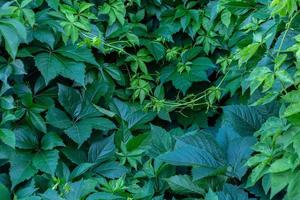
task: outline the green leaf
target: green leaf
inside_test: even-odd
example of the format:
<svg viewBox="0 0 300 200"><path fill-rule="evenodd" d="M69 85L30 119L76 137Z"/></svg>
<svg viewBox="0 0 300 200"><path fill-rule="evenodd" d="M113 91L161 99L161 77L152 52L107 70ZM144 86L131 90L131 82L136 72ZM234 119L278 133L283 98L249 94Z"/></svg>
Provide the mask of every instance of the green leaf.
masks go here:
<svg viewBox="0 0 300 200"><path fill-rule="evenodd" d="M49 189L45 191L41 196L42 196L43 200L54 200L52 199L59 200L63 200L62 196L61 198L60 196L56 190Z"/></svg>
<svg viewBox="0 0 300 200"><path fill-rule="evenodd" d="M4 97L0 97L0 107L4 109L9 110L13 109L15 107L14 104L14 100L12 96L8 96Z"/></svg>
<svg viewBox="0 0 300 200"><path fill-rule="evenodd" d="M46 124L44 120L41 116L40 114L29 111L27 114L28 119L29 119L36 129L44 133L48 132L47 131Z"/></svg>
<svg viewBox="0 0 300 200"><path fill-rule="evenodd" d="M82 120L84 121L80 121L69 128L65 130L65 133L75 142L80 146L91 136L92 128L91 124L92 125L89 121L90 120Z"/></svg>
<svg viewBox="0 0 300 200"><path fill-rule="evenodd" d="M218 196L210 189L209 190L207 194L206 192L205 199L206 200L219 200Z"/></svg>
<svg viewBox="0 0 300 200"><path fill-rule="evenodd" d="M47 123L48 123L53 126L57 128L65 129L71 127L73 123L72 122L66 114L62 111L56 108L50 108L47 113L46 117Z"/></svg>
<svg viewBox="0 0 300 200"><path fill-rule="evenodd" d="M105 115L109 117L114 117L115 115L116 114L106 109L101 107L94 104L92 105L100 112Z"/></svg>
<svg viewBox="0 0 300 200"><path fill-rule="evenodd" d="M26 19L32 28L34 26L35 22L35 14L33 10L29 9L25 9L27 8L23 9L23 12Z"/></svg>
<svg viewBox="0 0 300 200"><path fill-rule="evenodd" d="M223 190L214 193L217 195L218 200L251 200L248 198L248 194L242 190L242 189L237 186L232 185L228 184L225 184ZM215 198L215 195L212 196Z"/></svg>
<svg viewBox="0 0 300 200"><path fill-rule="evenodd" d="M241 65L249 61L255 54L259 48L261 44L259 43L254 43L250 44L244 48L240 50L238 57L239 55L239 63L238 61L239 66L243 66Z"/></svg>
<svg viewBox="0 0 300 200"><path fill-rule="evenodd" d="M112 179L119 178L126 174L128 171L126 167L122 165L121 166L118 162L110 161L112 162L107 162L102 164L93 170L96 173L102 176Z"/></svg>
<svg viewBox="0 0 300 200"><path fill-rule="evenodd" d="M178 138L175 145L175 149L184 146L189 145L187 146L195 147L199 149L202 149L206 151L210 154L214 156L214 158L222 162L225 161L224 158L224 153L216 141L212 134L208 132L194 130L189 132Z"/></svg>
<svg viewBox="0 0 300 200"><path fill-rule="evenodd" d="M221 19L222 23L228 28L231 22L231 13L229 11L225 10L222 12Z"/></svg>
<svg viewBox="0 0 300 200"><path fill-rule="evenodd" d="M105 118L99 117L95 118L89 118L85 119L73 124L74 125L67 129L66 128L65 132L68 136L80 146L91 136L92 130L93 129L104 130L102 131L110 130L115 128L115 125L109 120Z"/></svg>
<svg viewBox="0 0 300 200"><path fill-rule="evenodd" d="M51 174L53 176L56 170L57 165L59 157L59 152L56 150L51 150L47 151L41 151L35 154L32 161L36 169L38 169L43 172Z"/></svg>
<svg viewBox="0 0 300 200"><path fill-rule="evenodd" d="M291 76L286 70L279 70L275 72L275 73L278 78L282 83L293 84L294 84L293 78Z"/></svg>
<svg viewBox="0 0 300 200"><path fill-rule="evenodd" d="M291 178L290 176L290 172L285 172L281 173L272 173L270 174L271 190L271 198L272 198L279 192L285 188L289 183Z"/></svg>
<svg viewBox="0 0 300 200"><path fill-rule="evenodd" d="M76 62L69 59L63 57L54 53L49 54L47 53L40 53L34 57L36 66L39 70L44 78L47 85L52 79L53 79L60 75L69 79L73 80L82 85L84 85L85 70L85 66L84 64L80 62Z"/></svg>
<svg viewBox="0 0 300 200"><path fill-rule="evenodd" d="M58 10L59 2L59 0L46 0L46 1L49 6L50 7L56 10Z"/></svg>
<svg viewBox="0 0 300 200"><path fill-rule="evenodd" d="M199 194L203 194L205 193L204 189L201 188L194 183L192 181L190 177L186 175L175 175L177 176L173 176L167 179L166 180L171 188L175 193L182 194L190 194L194 193Z"/></svg>
<svg viewBox="0 0 300 200"><path fill-rule="evenodd" d="M213 70L215 67L214 63L208 58L206 57L198 57L193 60L190 62L189 60L189 70L184 70L181 72L178 71L175 66L172 65L167 67L163 68L162 73L161 71L162 82L164 82L168 80L171 80L175 88L180 90L185 94L186 92L191 86L193 82L208 81L208 70ZM183 60L188 60L193 58L197 56L198 52L194 52L190 50L185 52L182 57ZM187 66L187 63L183 64Z"/></svg>
<svg viewBox="0 0 300 200"><path fill-rule="evenodd" d="M10 193L10 192L6 186L1 183L0 184L0 189L1 199L4 200L11 200Z"/></svg>
<svg viewBox="0 0 300 200"><path fill-rule="evenodd" d="M46 43L47 44L53 49L55 41L55 36L50 30L44 29L38 29L33 32L33 37L37 40L43 43Z"/></svg>
<svg viewBox="0 0 300 200"><path fill-rule="evenodd" d="M20 43L20 40L17 34L16 35L16 31L13 27L6 24L4 24L0 23L0 32L5 41L5 48L8 52L12 58L15 58L17 53L18 47Z"/></svg>
<svg viewBox="0 0 300 200"><path fill-rule="evenodd" d="M273 73L272 72L269 68L265 67L258 67L254 68L250 74L250 75L247 80L248 81L250 82L250 93L253 94L264 81L269 78L269 75Z"/></svg>
<svg viewBox="0 0 300 200"><path fill-rule="evenodd" d="M82 108L81 101L82 103L82 98L80 93L78 91L73 88L69 87L59 84L58 87L59 88L58 93L58 98L59 102L63 107L73 118L77 117L80 113ZM66 116L61 113L57 110L54 110L64 119L66 119Z"/></svg>
<svg viewBox="0 0 300 200"><path fill-rule="evenodd" d="M290 182L287 189L287 193L285 197L286 200L292 200L299 199L300 197L300 192L298 188L298 186L300 179L300 173L298 172L296 173L295 173Z"/></svg>
<svg viewBox="0 0 300 200"><path fill-rule="evenodd" d="M109 1L109 3L104 3L104 5L99 8L100 13L106 14L110 15L109 16L108 24L111 25L116 21L116 19L123 25L125 21L125 19L126 9L124 4L123 1L119 0L115 0L117 1Z"/></svg>
<svg viewBox="0 0 300 200"><path fill-rule="evenodd" d="M282 96L282 99L287 102L290 103L297 103L299 102L300 94L300 90L291 90L293 91L289 91L286 95Z"/></svg>
<svg viewBox="0 0 300 200"><path fill-rule="evenodd" d="M209 58L205 57L198 57L193 60L192 61L192 72L194 68L195 70L195 72L200 71L204 71L215 68L216 66Z"/></svg>
<svg viewBox="0 0 300 200"><path fill-rule="evenodd" d="M288 117L298 113L300 112L300 103L293 103L295 104L291 104L285 109L284 113L284 117Z"/></svg>
<svg viewBox="0 0 300 200"><path fill-rule="evenodd" d="M4 143L13 148L15 148L16 142L15 134L12 130L3 128L0 128L0 140Z"/></svg>
<svg viewBox="0 0 300 200"><path fill-rule="evenodd" d="M81 164L75 167L70 175L70 179L73 179L83 174L89 170L96 165L93 163L81 163Z"/></svg>
<svg viewBox="0 0 300 200"><path fill-rule="evenodd" d="M88 158L89 162L94 163L99 163L104 161L108 159L114 155L115 148L114 141L114 135L112 135L110 136L97 142L94 142L91 146L88 153Z"/></svg>
<svg viewBox="0 0 300 200"><path fill-rule="evenodd" d="M117 200L121 199L119 200L123 199L123 197L117 194L113 194L108 192L97 192L95 193L94 193L88 196L87 199L88 200Z"/></svg>
<svg viewBox="0 0 300 200"><path fill-rule="evenodd" d="M5 41L5 48L13 59L14 58L16 57L18 47L21 42L22 41L26 41L27 37L27 34L25 26L20 22L15 19L11 18L9 19L1 19L0 28L0 32L3 37Z"/></svg>
<svg viewBox="0 0 300 200"><path fill-rule="evenodd" d="M153 157L155 157L159 155L168 151L172 150L173 147L175 142L172 138L172 136L168 132L161 128L157 126L151 125L151 139L152 137L151 147L149 150L149 151Z"/></svg>
<svg viewBox="0 0 300 200"><path fill-rule="evenodd" d="M227 160L228 164L231 168L230 174L231 172L232 176L236 177L240 179L244 176L247 171L246 162L250 157L252 153L253 152L251 148L255 143L256 141L254 137L245 137L241 138L237 138L230 141L228 145L227 154Z"/></svg>
<svg viewBox="0 0 300 200"><path fill-rule="evenodd" d="M16 129L14 129L14 131L16 140L16 144L15 146L22 149L34 149L38 148L39 144L36 133L31 129L28 127L20 127Z"/></svg>
<svg viewBox="0 0 300 200"><path fill-rule="evenodd" d="M252 135L255 131L259 130L259 129L264 122L265 121L265 117L263 113L261 113L259 109L255 107L251 107L242 105L230 105L232 106L227 106L223 108L224 114L224 118L223 116L224 121L226 121L231 124L231 125L238 133L239 134L243 136Z"/></svg>
<svg viewBox="0 0 300 200"><path fill-rule="evenodd" d="M65 195L65 199L68 200L75 200L82 199L88 195L89 194L95 191L95 187L98 185L97 181L92 179L88 179L84 180L81 180L70 184L70 191Z"/></svg>
<svg viewBox="0 0 300 200"><path fill-rule="evenodd" d="M75 148L67 147L63 148L62 147L61 151L70 161L78 165L82 164L80 163L85 163L87 162L87 158L86 154L83 150Z"/></svg>
<svg viewBox="0 0 300 200"><path fill-rule="evenodd" d="M249 187L254 186L257 181L261 178L262 178L263 175L266 174L267 171L266 162L260 162L260 164L259 164L253 169L252 170L251 174L248 176L247 181L246 187Z"/></svg>
<svg viewBox="0 0 300 200"><path fill-rule="evenodd" d="M41 146L43 150L50 150L56 147L61 146L65 146L62 139L60 137L57 133L53 132L51 132L47 133L42 139L41 142Z"/></svg>
<svg viewBox="0 0 300 200"><path fill-rule="evenodd" d="M190 77L189 75L191 74L187 73L182 74L176 73L172 76L171 80L172 78L172 84L173 84L175 88L180 90L185 94L187 90L191 87L192 83L192 81L190 81ZM202 73L200 74L205 76L202 76L203 78L207 75L202 74ZM199 73L198 75L200 75Z"/></svg>
<svg viewBox="0 0 300 200"><path fill-rule="evenodd" d="M108 119L101 117L93 117L95 118L90 118L86 119L91 125L93 129L101 130L104 131L108 131L116 128L115 124L113 122Z"/></svg>
<svg viewBox="0 0 300 200"><path fill-rule="evenodd" d="M293 164L292 166L291 160L285 157L283 157L283 158L275 160L271 165L268 171L270 172L268 173L274 173L283 172L292 168Z"/></svg>
<svg viewBox="0 0 300 200"><path fill-rule="evenodd" d="M174 151L164 153L159 156L158 155L158 159L165 162L169 164L180 166L200 166L212 168L216 169L220 167L224 166L225 162L222 153L217 144L212 137L203 132L197 133L198 132L193 132L182 137L176 142Z"/></svg>
<svg viewBox="0 0 300 200"><path fill-rule="evenodd" d="M295 151L298 155L299 157L300 155L300 135L299 134L293 137L293 147L295 150Z"/></svg>
<svg viewBox="0 0 300 200"><path fill-rule="evenodd" d="M155 115L155 113L153 112L147 112L143 111L141 107L133 105L128 104L123 102L118 99L115 98L110 106L112 111L118 114L122 119L128 123L128 128L132 128L140 126L154 119Z"/></svg>
<svg viewBox="0 0 300 200"><path fill-rule="evenodd" d="M89 63L94 65L98 66L98 64L95 59L90 49L84 47L72 46L64 46L54 51L60 54L65 57L72 59L76 61Z"/></svg>
<svg viewBox="0 0 300 200"><path fill-rule="evenodd" d="M37 170L33 167L32 162L32 154L23 152L25 153L16 153L16 155L12 158L11 163L10 171L9 173L12 184L12 188L13 188L18 184L30 178L37 173Z"/></svg>
<svg viewBox="0 0 300 200"><path fill-rule="evenodd" d="M164 57L165 53L165 49L163 45L161 43L152 41L147 41L146 40L145 45L149 51L154 57L156 61L158 61L162 59Z"/></svg>

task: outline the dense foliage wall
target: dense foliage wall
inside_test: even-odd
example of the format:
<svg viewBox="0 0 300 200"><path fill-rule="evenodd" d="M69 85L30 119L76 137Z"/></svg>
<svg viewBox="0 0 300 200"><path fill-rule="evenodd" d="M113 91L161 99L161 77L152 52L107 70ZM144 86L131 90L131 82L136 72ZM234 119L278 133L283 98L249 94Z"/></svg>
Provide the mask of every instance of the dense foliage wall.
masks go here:
<svg viewBox="0 0 300 200"><path fill-rule="evenodd" d="M81 200L141 200L186 199L224 200L273 199L300 200L300 91L298 87L300 80L300 29L299 0L203 0L199 1L179 0L18 0L10 1L0 0L0 196L0 200Z"/></svg>

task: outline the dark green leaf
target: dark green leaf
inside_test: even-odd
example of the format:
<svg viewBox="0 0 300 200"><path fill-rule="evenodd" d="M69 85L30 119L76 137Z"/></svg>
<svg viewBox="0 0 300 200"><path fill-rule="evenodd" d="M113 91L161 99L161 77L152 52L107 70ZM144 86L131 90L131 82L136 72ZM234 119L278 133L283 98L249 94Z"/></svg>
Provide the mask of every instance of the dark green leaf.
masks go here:
<svg viewBox="0 0 300 200"><path fill-rule="evenodd" d="M56 170L57 165L59 157L59 152L56 150L49 150L47 151L41 151L35 154L34 158L33 156L33 161L32 161L35 168L41 170L42 172L51 174L53 176Z"/></svg>

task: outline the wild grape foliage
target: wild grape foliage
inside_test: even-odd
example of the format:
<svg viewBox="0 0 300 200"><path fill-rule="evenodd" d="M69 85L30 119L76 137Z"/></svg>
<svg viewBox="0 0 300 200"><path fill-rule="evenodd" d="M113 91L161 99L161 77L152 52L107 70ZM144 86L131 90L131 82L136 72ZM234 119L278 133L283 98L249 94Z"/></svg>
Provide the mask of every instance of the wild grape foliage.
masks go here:
<svg viewBox="0 0 300 200"><path fill-rule="evenodd" d="M178 200L242 200L269 199L300 200L300 195L300 32L300 0L117 0L0 0L0 200L7 200Z"/></svg>

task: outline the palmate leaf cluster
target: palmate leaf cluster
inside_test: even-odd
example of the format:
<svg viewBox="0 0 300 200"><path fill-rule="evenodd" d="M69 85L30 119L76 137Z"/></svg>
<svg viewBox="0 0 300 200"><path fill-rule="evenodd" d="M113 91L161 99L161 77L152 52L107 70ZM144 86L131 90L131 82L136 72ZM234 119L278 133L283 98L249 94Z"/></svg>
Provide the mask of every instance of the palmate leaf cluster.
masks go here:
<svg viewBox="0 0 300 200"><path fill-rule="evenodd" d="M300 102L300 50L300 0L205 0L201 1L175 0L20 0L9 1L0 0L0 200L31 200L158 200L171 199L236 200L273 199L300 200Z"/></svg>

